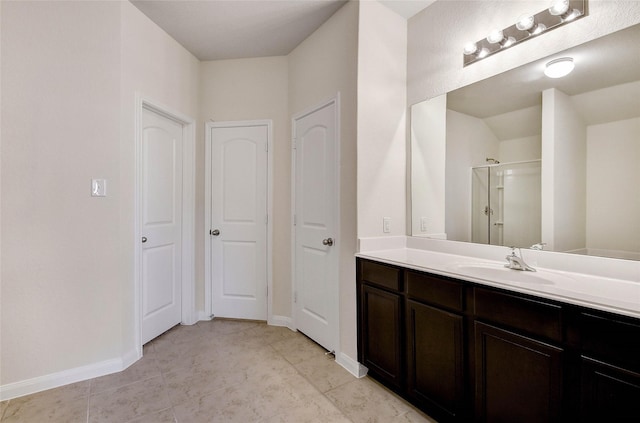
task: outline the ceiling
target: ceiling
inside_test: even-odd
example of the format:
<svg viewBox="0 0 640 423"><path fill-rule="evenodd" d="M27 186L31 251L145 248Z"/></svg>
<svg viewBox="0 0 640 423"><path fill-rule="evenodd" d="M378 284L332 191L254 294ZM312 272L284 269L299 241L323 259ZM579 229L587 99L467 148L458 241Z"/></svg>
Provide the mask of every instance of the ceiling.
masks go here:
<svg viewBox="0 0 640 423"><path fill-rule="evenodd" d="M201 61L287 55L345 4L347 0L136 0L130 2ZM380 2L405 18L409 18L435 1L433 0L384 0Z"/></svg>

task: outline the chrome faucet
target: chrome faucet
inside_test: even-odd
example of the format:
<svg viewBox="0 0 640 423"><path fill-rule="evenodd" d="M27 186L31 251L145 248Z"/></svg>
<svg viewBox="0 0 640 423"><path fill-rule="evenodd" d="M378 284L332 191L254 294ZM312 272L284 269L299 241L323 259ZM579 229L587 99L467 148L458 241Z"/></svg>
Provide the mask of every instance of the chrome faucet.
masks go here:
<svg viewBox="0 0 640 423"><path fill-rule="evenodd" d="M518 250L520 255L518 256L515 251L516 247L508 247L511 248L511 254L507 255L506 259L508 263L504 265L507 268L515 270L524 271L530 271L535 272L536 270L527 264L522 257L522 253L520 247Z"/></svg>

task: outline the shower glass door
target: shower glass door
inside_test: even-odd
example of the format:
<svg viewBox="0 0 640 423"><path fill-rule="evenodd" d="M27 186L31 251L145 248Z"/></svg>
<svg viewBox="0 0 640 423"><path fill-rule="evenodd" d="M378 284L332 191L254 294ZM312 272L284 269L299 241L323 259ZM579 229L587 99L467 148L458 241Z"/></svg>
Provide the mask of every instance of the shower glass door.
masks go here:
<svg viewBox="0 0 640 423"><path fill-rule="evenodd" d="M531 161L490 165L472 168L472 242L485 244L527 247L540 242L541 238L541 168L539 160Z"/></svg>

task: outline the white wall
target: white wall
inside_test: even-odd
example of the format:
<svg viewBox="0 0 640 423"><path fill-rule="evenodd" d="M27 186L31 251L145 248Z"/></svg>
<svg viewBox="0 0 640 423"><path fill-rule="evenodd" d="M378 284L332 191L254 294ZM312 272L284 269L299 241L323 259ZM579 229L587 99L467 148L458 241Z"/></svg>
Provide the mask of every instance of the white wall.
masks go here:
<svg viewBox="0 0 640 423"><path fill-rule="evenodd" d="M495 135L482 119L449 110L447 114L446 177L446 223L447 239L458 241L471 241L471 172L472 167L485 165L487 157L498 159L499 141Z"/></svg>
<svg viewBox="0 0 640 423"><path fill-rule="evenodd" d="M273 121L273 212L272 220L273 228L273 274L272 311L274 315L291 317L291 196L291 160L290 125L288 105L288 58L285 56L201 62L200 70L200 107L199 140L204 140L204 124L211 119L215 121L228 121L270 119ZM204 285L198 287L199 297L198 308L202 310L204 306ZM197 176L200 192L204 190L204 171ZM204 141L197 155L202 158L202 167L204 170ZM206 283L202 275L198 279ZM203 264L198 266L199 271L203 269Z"/></svg>
<svg viewBox="0 0 640 423"><path fill-rule="evenodd" d="M411 176L411 233L415 235L445 238L445 179L447 114L446 103L446 96L441 96L411 106L411 120L410 124L411 132L410 160ZM426 220L423 225L422 219Z"/></svg>
<svg viewBox="0 0 640 423"><path fill-rule="evenodd" d="M361 1L360 6L360 22L358 44L358 237L387 236L402 235L406 233L406 131L406 20L376 1ZM391 217L390 234L383 233L383 217Z"/></svg>
<svg viewBox="0 0 640 423"><path fill-rule="evenodd" d="M2 2L2 247L1 386L117 357L121 355L123 311L119 243L121 201L120 184L120 7L119 3L27 2ZM91 198L90 189L92 177L107 178L107 198Z"/></svg>
<svg viewBox="0 0 640 423"><path fill-rule="evenodd" d="M564 252L584 249L586 245L585 231L586 227L586 126L573 106L570 97L556 89L548 89L543 92L542 145L542 183L541 192L542 214L542 242L547 243L550 250Z"/></svg>
<svg viewBox="0 0 640 423"><path fill-rule="evenodd" d="M120 218L120 269L123 294L123 355L135 347L134 342L135 337L133 323L136 317L134 313L134 230L135 134L134 121L136 92L194 120L198 118L198 87L199 61L129 2L121 2L121 30L120 43L121 65L120 69L121 81L120 102L121 135L119 160L120 178L119 192L121 197ZM196 196L197 210L195 218L196 235L204 233L202 207L203 201L203 190L196 185ZM204 175L202 155L196 154L196 173ZM194 249L197 259L203 256L203 244L196 239ZM197 138L197 147L203 147L203 139Z"/></svg>
<svg viewBox="0 0 640 423"><path fill-rule="evenodd" d="M504 140L500 140L498 158L503 163L541 159L541 135L535 135L533 136L526 137Z"/></svg>
<svg viewBox="0 0 640 423"><path fill-rule="evenodd" d="M590 126L587 129L587 174L586 187L587 191L586 238L587 249L592 249L636 253L636 259L640 252L640 171L640 117L626 120Z"/></svg>
<svg viewBox="0 0 640 423"><path fill-rule="evenodd" d="M349 2L339 10L315 32L289 54L289 107L290 115L295 115L333 97L339 92L341 101L340 109L340 209L341 231L337 238L340 251L340 340L342 353L354 360L357 358L356 339L355 261L356 243L356 130L357 108L356 104L358 41L358 2Z"/></svg>
<svg viewBox="0 0 640 423"><path fill-rule="evenodd" d="M134 306L134 108L136 91L193 118L197 117L198 61L128 2L2 2L2 195L2 375L3 396L42 389L116 370L129 363L122 358L135 359ZM95 177L107 179L107 198L90 197L90 180Z"/></svg>

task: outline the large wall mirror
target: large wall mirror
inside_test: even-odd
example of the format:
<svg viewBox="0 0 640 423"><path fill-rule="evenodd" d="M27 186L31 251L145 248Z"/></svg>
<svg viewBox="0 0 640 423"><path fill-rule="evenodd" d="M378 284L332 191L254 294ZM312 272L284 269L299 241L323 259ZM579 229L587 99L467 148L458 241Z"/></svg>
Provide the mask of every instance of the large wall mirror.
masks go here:
<svg viewBox="0 0 640 423"><path fill-rule="evenodd" d="M411 109L411 234L467 242L523 247L627 259L640 260L640 24L631 27L415 105ZM552 79L543 74L548 61L564 57L572 57L576 68L566 77Z"/></svg>

